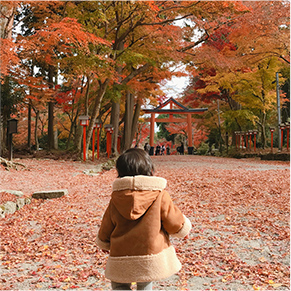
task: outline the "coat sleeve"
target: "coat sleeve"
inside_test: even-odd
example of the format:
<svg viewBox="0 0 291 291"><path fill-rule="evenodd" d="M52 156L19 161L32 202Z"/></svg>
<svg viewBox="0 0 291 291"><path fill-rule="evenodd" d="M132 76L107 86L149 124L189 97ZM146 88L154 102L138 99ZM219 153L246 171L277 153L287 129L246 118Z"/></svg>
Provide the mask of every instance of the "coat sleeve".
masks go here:
<svg viewBox="0 0 291 291"><path fill-rule="evenodd" d="M165 190L162 199L161 212L161 216L162 222L164 228L170 235L183 238L188 235L192 227L190 220L185 216L182 213L177 206L175 206L168 192L166 191Z"/></svg>
<svg viewBox="0 0 291 291"><path fill-rule="evenodd" d="M98 247L105 250L110 250L110 240L111 234L115 227L111 219L110 211L111 205L110 203L103 216L100 228L98 232L98 234L96 242Z"/></svg>

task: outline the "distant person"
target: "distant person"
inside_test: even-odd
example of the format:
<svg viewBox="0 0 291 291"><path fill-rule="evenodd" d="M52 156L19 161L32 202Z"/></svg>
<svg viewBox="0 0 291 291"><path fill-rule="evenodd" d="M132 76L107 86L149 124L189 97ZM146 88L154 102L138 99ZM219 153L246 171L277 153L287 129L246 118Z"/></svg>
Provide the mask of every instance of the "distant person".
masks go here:
<svg viewBox="0 0 291 291"><path fill-rule="evenodd" d="M109 204L103 216L97 239L97 245L105 251L110 251L104 276L111 281L113 290L131 290L131 282L137 282L137 290L152 290L152 282L167 278L178 272L181 268L181 264L176 256L175 249L170 242L170 236L182 238L187 237L191 229L191 223L174 204L169 194L165 189L167 182L164 178L153 176L154 168L151 158L144 150L131 148L118 157L116 164L118 177L113 183L113 190Z"/></svg>
<svg viewBox="0 0 291 291"><path fill-rule="evenodd" d="M181 141L181 145L177 147L177 151L180 155L184 155L184 145Z"/></svg>
<svg viewBox="0 0 291 291"><path fill-rule="evenodd" d="M150 145L147 143L145 143L144 148L144 149L148 154L150 151Z"/></svg>
<svg viewBox="0 0 291 291"><path fill-rule="evenodd" d="M161 148L159 144L156 146L155 156L156 155L160 155Z"/></svg>
<svg viewBox="0 0 291 291"><path fill-rule="evenodd" d="M166 150L167 155L170 155L170 147L171 146L167 145Z"/></svg>
<svg viewBox="0 0 291 291"><path fill-rule="evenodd" d="M184 155L184 145L181 141L180 152L181 153L179 154Z"/></svg>
<svg viewBox="0 0 291 291"><path fill-rule="evenodd" d="M161 155L164 155L166 149L164 144L163 146L162 144L161 151Z"/></svg>

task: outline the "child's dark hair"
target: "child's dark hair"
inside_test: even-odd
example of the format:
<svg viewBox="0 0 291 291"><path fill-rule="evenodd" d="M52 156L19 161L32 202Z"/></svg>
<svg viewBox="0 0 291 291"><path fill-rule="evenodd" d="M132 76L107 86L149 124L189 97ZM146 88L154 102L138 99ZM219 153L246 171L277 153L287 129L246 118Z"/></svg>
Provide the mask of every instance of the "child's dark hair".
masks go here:
<svg viewBox="0 0 291 291"><path fill-rule="evenodd" d="M127 150L121 155L120 155L116 162L116 168L118 173L118 177L120 178L126 176L132 176L141 175L152 176L154 171L154 167L151 159L148 153L142 149L136 148L131 148Z"/></svg>

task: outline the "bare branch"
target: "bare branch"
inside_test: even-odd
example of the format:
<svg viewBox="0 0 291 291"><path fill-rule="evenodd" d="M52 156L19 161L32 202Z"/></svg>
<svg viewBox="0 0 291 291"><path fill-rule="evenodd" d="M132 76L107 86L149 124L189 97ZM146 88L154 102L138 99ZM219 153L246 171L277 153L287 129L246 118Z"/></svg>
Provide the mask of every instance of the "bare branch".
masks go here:
<svg viewBox="0 0 291 291"><path fill-rule="evenodd" d="M209 37L209 35L207 31L205 31L205 33L202 38L194 43L190 44L190 45L176 51L180 52L184 52L200 44L201 43L205 42Z"/></svg>

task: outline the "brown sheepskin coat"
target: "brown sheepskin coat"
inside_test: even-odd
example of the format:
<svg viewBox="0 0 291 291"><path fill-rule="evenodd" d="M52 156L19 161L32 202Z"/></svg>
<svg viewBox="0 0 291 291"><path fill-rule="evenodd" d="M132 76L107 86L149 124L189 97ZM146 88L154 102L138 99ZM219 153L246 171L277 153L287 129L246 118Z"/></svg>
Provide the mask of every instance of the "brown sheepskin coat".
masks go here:
<svg viewBox="0 0 291 291"><path fill-rule="evenodd" d="M183 238L190 232L191 226L190 222L173 203L168 192L164 190L168 181L159 177L149 176L135 176L131 177L125 177L116 179L113 184L113 191L109 205L104 214L97 238L97 244L100 248L111 251L106 267L105 276L112 281L122 283L155 281L166 278L176 273L181 269L181 265L176 255L174 247L170 245L169 235Z"/></svg>

